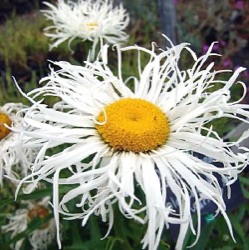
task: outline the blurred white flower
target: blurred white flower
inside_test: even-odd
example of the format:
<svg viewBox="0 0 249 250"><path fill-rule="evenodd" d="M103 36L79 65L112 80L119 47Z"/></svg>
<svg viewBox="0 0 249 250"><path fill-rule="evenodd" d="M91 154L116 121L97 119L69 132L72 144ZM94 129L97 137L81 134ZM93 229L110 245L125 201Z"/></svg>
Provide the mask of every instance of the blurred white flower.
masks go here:
<svg viewBox="0 0 249 250"><path fill-rule="evenodd" d="M36 218L45 219L51 212L49 206L49 197L45 197L42 201L38 202L34 202L28 201L22 203L25 208L21 208L16 210L15 214L9 214L8 217L9 222L6 226L2 226L2 230L6 233L10 232L12 238L13 238L27 229L29 224L32 220ZM56 228L54 219L52 218L44 225L40 228L35 230L30 233L28 238L31 245L32 245L32 249L36 250L47 249L47 246L52 243L52 242L55 237ZM20 250L23 243L24 238L16 242L12 247L12 248L16 250Z"/></svg>
<svg viewBox="0 0 249 250"><path fill-rule="evenodd" d="M50 48L52 49L67 40L69 40L69 45L76 38L82 39L83 41L88 40L93 42L93 50L94 50L98 42L104 42L110 44L125 43L128 37L124 30L128 25L129 21L129 16L128 14L121 4L118 6L114 7L112 1L108 0L90 0L68 1L67 3L63 0L58 0L57 6L52 5L51 3L45 2L45 4L50 8L46 10L42 10L47 19L51 20L53 24L45 29L45 35L49 37L53 42Z"/></svg>
<svg viewBox="0 0 249 250"><path fill-rule="evenodd" d="M223 200L221 187L216 176L220 176L228 188L237 179L237 175L248 163L247 151L235 155L230 148L242 141L226 142L209 125L212 121L224 117L245 121L249 117L248 106L230 101L231 89L243 68L239 68L233 73L228 81L215 79L223 73L232 71L216 71L212 69L214 62L204 66L212 54L212 45L205 55L198 58L185 42L166 50L156 50L156 45L150 50L139 46L117 47L118 60L117 65L118 72L116 77L108 66L108 46L102 46L100 59L93 63L87 61L84 67L72 65L66 62L54 62L56 68L61 67L58 71L51 70L51 74L41 80L47 84L30 92L27 96L34 105L27 110L24 120L28 127L23 132L26 137L22 144L36 148L39 143L42 147L33 166L33 173L22 180L21 184L29 180L35 186L41 179L53 183L53 203L56 223L59 224L59 213L67 215L72 219L81 218L84 226L92 214L100 215L103 221L110 221L107 236L112 227L114 219L113 206L116 202L120 211L125 217L147 225L147 230L142 240L143 246L151 250L157 249L164 227L168 228L172 224L179 224L181 228L175 249L181 249L187 231L189 227L199 240L201 224L201 211L200 202L205 198L217 204L217 214L222 213L232 235L231 223L226 213L226 206ZM137 66L137 76L132 75L124 81L122 77L122 54L132 50L138 53ZM180 70L181 51L186 49L193 58L193 66L186 70ZM80 197L81 201L76 205L82 208L82 213L74 214L68 211L67 202ZM52 95L62 99L51 108L36 99ZM199 153L223 163L223 167L217 167L196 157L193 152ZM61 185L72 185L78 185L59 199L58 190ZM190 197L194 197L197 219L197 230L192 220ZM168 203L170 192L179 205L178 212ZM145 53L149 59L146 65L142 68L141 53ZM60 178L60 172L66 169L71 173L68 177ZM51 155L47 152L52 148L60 150ZM143 192L144 198L137 195L137 188ZM210 90L218 81L220 85L214 90Z"/></svg>
<svg viewBox="0 0 249 250"><path fill-rule="evenodd" d="M4 184L3 183L3 175L7 176L12 179L16 179L19 175L23 177L27 175L28 169L32 160L33 155L32 150L27 148L23 151L20 151L20 147L18 147L19 141L19 134L12 131L11 129L12 125L16 125L15 126L18 130L22 124L22 118L19 111L24 109L26 107L20 103L7 103L0 107L0 185Z"/></svg>

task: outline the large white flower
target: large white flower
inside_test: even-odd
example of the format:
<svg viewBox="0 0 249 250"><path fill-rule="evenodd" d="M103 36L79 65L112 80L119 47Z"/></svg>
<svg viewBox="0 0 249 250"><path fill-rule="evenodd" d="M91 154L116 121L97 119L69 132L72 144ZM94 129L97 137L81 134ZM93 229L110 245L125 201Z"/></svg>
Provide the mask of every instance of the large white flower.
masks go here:
<svg viewBox="0 0 249 250"><path fill-rule="evenodd" d="M107 46L102 47L100 59L93 63L87 62L84 67L72 65L66 62L55 62L55 67L61 67L58 71L51 70L51 74L41 80L47 84L30 92L27 96L34 105L27 111L24 119L26 128L23 132L27 137L23 142L28 147L42 146L33 166L33 173L21 182L29 181L35 186L40 179L53 183L53 202L56 222L59 223L59 212L72 218L82 218L84 226L92 214L100 215L103 221L109 221L109 231L114 222L113 204L117 203L121 213L126 217L148 225L142 242L144 248L157 249L163 229L171 224L180 224L180 230L176 249L181 249L188 227L198 238L200 233L201 213L200 202L205 198L217 204L217 212L223 215L232 234L231 225L226 213L226 206L222 197L222 189L216 177L220 176L227 187L237 179L237 175L247 164L247 152L236 154L230 148L241 141L225 142L208 124L214 120L223 117L244 121L249 117L248 106L230 101L230 90L243 68L237 69L228 81L215 79L224 71L212 71L213 63L204 66L211 54L211 47L207 53L198 59L185 42L184 43L165 50L156 50L156 45L150 50L137 46L118 48L117 76L108 67ZM123 81L122 74L122 55L131 50L138 51L137 74ZM183 71L178 67L181 51L186 49L193 60L193 67ZM82 208L82 213L72 214L67 207L67 202L80 197L81 201L77 205ZM40 97L55 96L62 99L51 108L39 101ZM193 152L199 153L223 163L223 167L217 167L196 157ZM196 230L192 221L190 197L194 197L198 221ZM61 185L71 185L72 189L59 200L58 190ZM170 192L178 202L179 211L175 211L168 202ZM140 59L145 57L140 54L145 53L149 60L143 68ZM60 173L69 170L67 178L61 178ZM142 190L144 198L137 195L136 189ZM212 87L219 84L220 88L212 91ZM54 150L54 154L49 153L50 149Z"/></svg>
<svg viewBox="0 0 249 250"><path fill-rule="evenodd" d="M18 146L19 142L19 134L11 131L11 126L15 123L15 127L19 128L22 124L22 116L18 112L24 109L26 107L20 103L7 103L0 107L0 185L2 185L4 174L12 179L16 179L18 175L25 176L27 175L29 165L32 161L33 153L32 155L32 150L28 149L21 151Z"/></svg>
<svg viewBox="0 0 249 250"><path fill-rule="evenodd" d="M24 208L17 209L14 215L10 214L8 215L9 223L6 225L2 226L2 230L6 233L11 232L11 236L12 238L16 236L24 231L28 228L28 224L35 218L45 219L51 212L49 209L49 203L50 197L45 197L44 199L38 202L33 202L29 201L23 202ZM52 243L52 241L55 237L56 228L54 219L52 217L41 229L36 229L29 234L29 241L32 246L32 249L36 250L47 249L47 246ZM20 250L23 243L24 238L15 243L12 247L16 250Z"/></svg>
<svg viewBox="0 0 249 250"><path fill-rule="evenodd" d="M47 2L44 3L50 8L42 11L48 19L53 21L53 25L46 28L45 33L53 42L50 48L56 47L64 41L69 40L69 44L76 38L80 38L84 41L89 40L93 42L95 47L98 41L103 41L109 44L124 43L128 38L128 36L124 30L127 26L129 22L129 16L121 4L118 6L114 7L112 1L108 0L89 0L69 1L67 3L63 0L58 0L57 7Z"/></svg>

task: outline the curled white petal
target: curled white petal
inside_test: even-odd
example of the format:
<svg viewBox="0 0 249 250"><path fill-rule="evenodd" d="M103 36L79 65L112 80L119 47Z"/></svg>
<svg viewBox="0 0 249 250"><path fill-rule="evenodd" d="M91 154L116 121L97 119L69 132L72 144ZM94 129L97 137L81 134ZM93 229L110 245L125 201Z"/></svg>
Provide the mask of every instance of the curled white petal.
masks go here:
<svg viewBox="0 0 249 250"><path fill-rule="evenodd" d="M54 23L45 29L45 35L49 37L53 43L51 44L51 48L57 47L60 44L68 40L69 44L76 38L82 39L83 41L88 40L93 42L93 52L98 42L102 43L103 42L110 44L125 43L129 36L124 31L129 22L129 16L128 14L121 4L118 6L114 6L112 2L108 0L96 0L98 1L91 0L69 1L67 3L63 0L59 0L56 6L48 2L44 2L48 9L42 11L46 18Z"/></svg>
<svg viewBox="0 0 249 250"><path fill-rule="evenodd" d="M217 212L223 215L232 235L231 224L226 213L226 208L222 195L222 185L218 181L216 175L220 176L227 188L237 179L238 175L248 163L248 150L237 153L232 149L249 136L248 131L235 141L225 142L212 127L207 127L213 120L226 117L247 122L249 117L248 106L231 100L231 87L236 83L236 79L243 68L234 72L228 81L220 81L220 88L210 92L210 88L217 83L216 78L225 71L213 71L213 63L207 64L207 60L212 54L210 49L205 56L198 58L185 42L169 49L157 51L155 46L150 50L137 46L122 47L116 46L118 58L118 72L115 76L108 64L107 46L103 46L97 62L86 61L85 66L76 66L63 62L54 62L61 69L57 71L51 70L51 74L43 79L45 86L34 90L28 94L34 105L25 111L24 122L26 126L22 143L24 147L34 148L41 147L32 167L33 173L21 181L20 185L26 182L36 185L41 179L54 184L54 209L57 227L59 223L59 212L69 219L82 219L83 227L92 214L99 215L103 221L109 221L108 234L115 219L112 204L117 203L119 210L125 217L147 225L147 230L142 241L143 247L152 250L157 248L164 227L168 228L172 224L180 224L180 231L176 248L181 249L186 232L190 228L198 240L200 234L201 200L211 200L217 207ZM121 98L139 98L153 103L163 111L170 121L170 136L165 144L147 153L117 152L104 142L96 129L96 118L107 106ZM131 76L125 81L122 77L122 54L131 51L138 52L138 61L137 76ZM193 67L183 71L179 66L181 52L186 49L194 62ZM82 212L74 214L66 204L77 197L82 197L77 205L82 208ZM55 96L61 99L51 108L41 103L46 96ZM195 153L210 157L215 161L223 163L222 167L217 167L210 162L206 162L196 157ZM59 199L58 193L61 185L77 185ZM193 226L190 198L194 200L197 217L197 228ZM144 68L140 61L142 52L150 57ZM175 210L170 202L170 195L174 196L179 209ZM66 178L61 178L59 172L66 170L71 174ZM136 189L140 189L144 194L144 200L135 193ZM50 149L64 148L57 152L49 155Z"/></svg>

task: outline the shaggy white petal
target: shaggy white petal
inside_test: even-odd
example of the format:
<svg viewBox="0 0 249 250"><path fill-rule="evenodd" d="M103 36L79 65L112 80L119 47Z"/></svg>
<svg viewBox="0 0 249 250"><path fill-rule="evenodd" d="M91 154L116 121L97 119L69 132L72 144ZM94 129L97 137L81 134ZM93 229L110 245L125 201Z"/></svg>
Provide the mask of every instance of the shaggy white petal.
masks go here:
<svg viewBox="0 0 249 250"><path fill-rule="evenodd" d="M13 130L5 137L0 141L0 185L4 184L3 183L3 177L5 176L14 181L14 180L25 177L29 171L29 167L34 157L35 152L31 149L28 148L24 149L20 149L19 145L20 139L19 141L20 135ZM0 107L0 112L5 114L9 117L12 122L10 129L14 126L20 130L22 123L22 117L19 112L25 108L24 104L18 103L7 103Z"/></svg>
<svg viewBox="0 0 249 250"><path fill-rule="evenodd" d="M68 40L69 44L76 38L80 38L84 41L89 40L93 42L93 49L94 51L98 41L110 44L117 44L125 42L128 38L128 35L124 31L129 22L129 16L128 14L121 4L118 6L114 7L112 1L108 0L96 0L98 1L90 0L68 1L67 3L63 0L58 0L57 6L55 6L47 2L43 3L49 8L42 11L48 20L52 20L53 24L45 29L45 35L49 37L53 42L51 48L57 47L60 44L67 40Z"/></svg>
<svg viewBox="0 0 249 250"><path fill-rule="evenodd" d="M42 87L32 91L27 95L33 104L25 113L24 121L26 128L20 132L24 135L22 143L24 147L34 148L41 147L32 167L32 174L23 179L18 188L26 182L35 187L41 179L54 184L53 203L57 227L59 231L59 213L70 219L82 219L83 227L92 214L99 215L103 221L109 221L108 235L115 219L113 208L115 203L125 217L147 225L147 230L142 241L143 247L152 250L157 249L164 227L168 228L173 224L179 224L181 228L175 249L181 249L188 228L199 238L201 225L201 201L207 199L216 204L218 213L223 214L232 236L232 230L222 195L222 187L217 178L218 174L228 188L236 180L238 175L248 163L248 150L239 147L239 143L248 137L249 133L245 132L237 141L225 142L213 128L206 125L214 120L224 117L248 122L248 105L241 105L239 101L231 102L231 89L243 67L233 73L228 81L219 81L220 87L215 90L209 91L217 82L216 77L228 71L214 71L212 62L206 66L208 57L213 55L210 50L198 59L185 42L174 47L157 51L155 44L150 50L137 46L122 48L116 46L118 58L116 77L108 66L108 46L104 46L96 62L87 61L82 67L63 62L55 62L56 67L61 67L58 71L51 70L51 74L40 81L47 83ZM95 126L104 124L97 121L98 115L110 104L123 98L139 98L150 102L159 107L169 120L170 126L170 136L164 144L150 151L137 153L132 152L116 151L103 140ZM124 81L122 77L122 54L131 51L138 52L138 76L131 76ZM179 66L180 54L185 48L193 58L194 66L182 72ZM42 104L42 99L47 96L56 96L61 99L51 108ZM68 202L80 197L77 207L82 208L82 212L75 214L69 210ZM224 164L218 168L210 162L206 162L196 157L195 153L202 154ZM197 222L196 229L192 219L190 200L194 200ZM62 185L73 187L59 200L59 190ZM147 64L142 68L140 53L146 53L150 58ZM171 198L176 200L179 209L173 209ZM61 178L59 174L67 169L68 177ZM241 150L238 154L231 150L235 145ZM145 198L138 196L137 189L143 192ZM58 151L50 155L50 149ZM57 239L60 241L58 232Z"/></svg>

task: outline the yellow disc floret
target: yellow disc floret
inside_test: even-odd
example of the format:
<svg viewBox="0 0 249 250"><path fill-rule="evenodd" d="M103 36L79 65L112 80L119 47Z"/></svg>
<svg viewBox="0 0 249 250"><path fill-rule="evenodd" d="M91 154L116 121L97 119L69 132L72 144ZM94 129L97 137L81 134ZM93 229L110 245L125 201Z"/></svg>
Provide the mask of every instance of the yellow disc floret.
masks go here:
<svg viewBox="0 0 249 250"><path fill-rule="evenodd" d="M12 122L7 114L3 113L0 112L0 140L6 137L6 136L12 131L3 124L5 124L9 126L11 126Z"/></svg>
<svg viewBox="0 0 249 250"><path fill-rule="evenodd" d="M97 120L96 129L106 143L116 151L131 151L136 153L149 151L157 148L165 143L169 136L170 128L168 119L160 108L150 102L141 99L125 98L126 99L121 99L105 107L105 110L98 115Z"/></svg>
<svg viewBox="0 0 249 250"><path fill-rule="evenodd" d="M96 22L90 22L86 24L86 25L88 29L88 30L92 31L97 29L98 25Z"/></svg>

